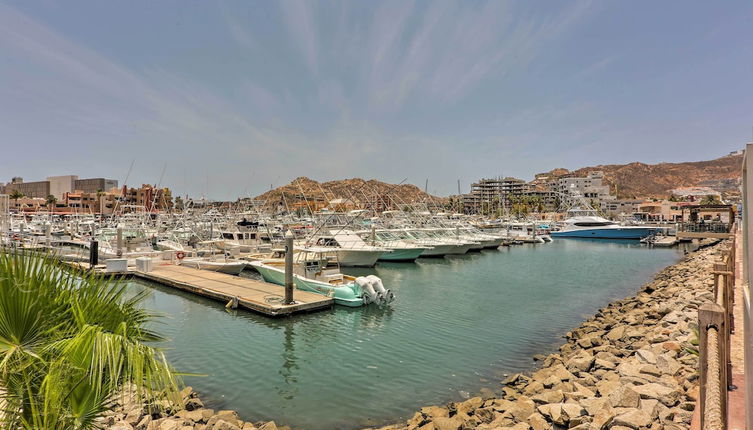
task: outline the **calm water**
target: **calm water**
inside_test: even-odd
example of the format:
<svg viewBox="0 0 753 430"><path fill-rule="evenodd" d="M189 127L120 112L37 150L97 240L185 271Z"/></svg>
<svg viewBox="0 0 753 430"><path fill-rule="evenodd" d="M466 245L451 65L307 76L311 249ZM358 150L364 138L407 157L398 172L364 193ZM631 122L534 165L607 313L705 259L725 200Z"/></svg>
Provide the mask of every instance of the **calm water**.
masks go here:
<svg viewBox="0 0 753 430"><path fill-rule="evenodd" d="M353 274L376 273L398 297L389 308L342 309L275 320L240 311L226 311L221 304L156 286L147 306L169 316L157 328L171 340L165 344L169 360L180 370L209 376L185 378L201 394L208 407L237 410L249 420L270 420L304 429L345 429L375 425L411 416L419 407L455 400L487 390L497 390L504 374L531 368L531 354L549 352L562 342L560 336L611 300L631 295L658 270L677 261L683 254L676 249L649 249L636 244L564 239L542 245L529 245L438 260L419 260L418 264L391 263L369 270L347 270Z"/></svg>

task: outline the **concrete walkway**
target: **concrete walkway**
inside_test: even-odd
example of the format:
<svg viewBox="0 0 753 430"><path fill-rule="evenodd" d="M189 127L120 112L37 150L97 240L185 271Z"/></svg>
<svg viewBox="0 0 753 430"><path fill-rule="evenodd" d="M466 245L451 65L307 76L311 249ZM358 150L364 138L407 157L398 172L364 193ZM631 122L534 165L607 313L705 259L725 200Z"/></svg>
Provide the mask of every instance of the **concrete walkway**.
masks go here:
<svg viewBox="0 0 753 430"><path fill-rule="evenodd" d="M734 306L733 311L735 332L731 335L730 357L733 375L732 384L738 388L729 392L728 417L728 429L733 430L745 430L745 413L746 409L745 398L745 378L744 333L745 329L744 318L744 290L748 288L743 275L742 265L744 256L742 230L738 229L736 233L736 258L735 265L736 279L734 295Z"/></svg>

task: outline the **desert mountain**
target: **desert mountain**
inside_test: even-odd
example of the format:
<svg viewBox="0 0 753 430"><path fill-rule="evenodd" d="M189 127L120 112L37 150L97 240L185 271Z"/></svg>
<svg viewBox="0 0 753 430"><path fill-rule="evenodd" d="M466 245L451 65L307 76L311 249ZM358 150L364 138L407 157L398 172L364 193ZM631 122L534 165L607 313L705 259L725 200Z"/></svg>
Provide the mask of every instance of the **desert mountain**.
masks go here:
<svg viewBox="0 0 753 430"><path fill-rule="evenodd" d="M588 172L597 170L603 171L606 179L612 188L612 192L621 198L646 197L654 197L661 198L669 196L672 189L683 187L698 186L708 187L724 193L737 193L741 178L742 154L735 153L712 160L691 162L649 164L634 162L627 164L598 165L590 167L586 167L570 172L565 169L555 169L548 174L555 176L562 176L569 173L575 176L586 176Z"/></svg>
<svg viewBox="0 0 753 430"><path fill-rule="evenodd" d="M443 198L430 195L424 192L414 185L408 184L390 184L373 179L369 180L358 178L330 181L321 183L306 177L298 177L289 184L276 188L256 197L256 200L264 201L268 205L286 204L292 207L307 204L321 206L322 203L339 201L343 203L366 203L383 208L405 203L436 202L444 202Z"/></svg>

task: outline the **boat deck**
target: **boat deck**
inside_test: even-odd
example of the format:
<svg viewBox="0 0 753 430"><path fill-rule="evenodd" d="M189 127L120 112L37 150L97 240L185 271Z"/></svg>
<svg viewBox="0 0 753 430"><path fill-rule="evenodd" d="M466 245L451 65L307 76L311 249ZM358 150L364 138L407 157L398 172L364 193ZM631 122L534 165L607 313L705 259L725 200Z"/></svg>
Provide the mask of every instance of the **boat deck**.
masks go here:
<svg viewBox="0 0 753 430"><path fill-rule="evenodd" d="M210 298L228 303L237 301L237 306L243 308L270 316L281 316L296 313L331 308L334 304L334 299L324 296L295 289L293 297L296 303L289 305L284 305L284 288L274 284L211 271L197 269L169 264L164 265L155 265L152 271L148 272L132 271L134 276Z"/></svg>

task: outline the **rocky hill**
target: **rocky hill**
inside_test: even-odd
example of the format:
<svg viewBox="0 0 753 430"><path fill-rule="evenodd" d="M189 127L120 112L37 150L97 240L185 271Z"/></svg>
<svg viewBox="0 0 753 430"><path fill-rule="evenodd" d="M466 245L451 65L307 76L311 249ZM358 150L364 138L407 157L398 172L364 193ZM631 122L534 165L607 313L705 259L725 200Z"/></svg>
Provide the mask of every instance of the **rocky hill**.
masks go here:
<svg viewBox="0 0 753 430"><path fill-rule="evenodd" d="M612 188L612 192L621 198L646 197L656 197L660 198L669 196L671 190L679 187L700 186L709 187L721 192L732 194L739 193L738 188L741 178L742 154L734 154L707 161L671 163L648 164L637 162L626 164L599 165L590 167L586 167L570 172L565 169L556 169L548 173L553 176L562 176L569 173L575 176L586 176L588 172L598 170L604 172L606 180Z"/></svg>
<svg viewBox="0 0 753 430"><path fill-rule="evenodd" d="M382 209L400 204L423 203L442 203L446 199L425 193L413 184L390 184L373 179L369 180L358 178L330 181L321 183L306 177L298 177L289 184L276 188L256 197L256 200L264 201L268 205L286 204L291 207L308 204L312 206L322 207L332 202L353 207L373 207Z"/></svg>

